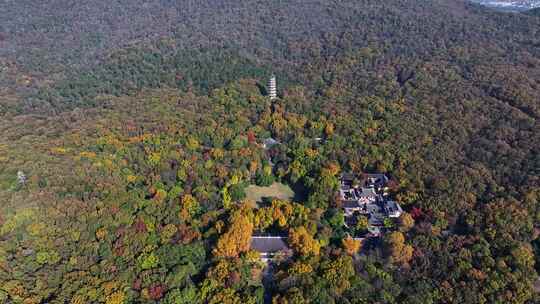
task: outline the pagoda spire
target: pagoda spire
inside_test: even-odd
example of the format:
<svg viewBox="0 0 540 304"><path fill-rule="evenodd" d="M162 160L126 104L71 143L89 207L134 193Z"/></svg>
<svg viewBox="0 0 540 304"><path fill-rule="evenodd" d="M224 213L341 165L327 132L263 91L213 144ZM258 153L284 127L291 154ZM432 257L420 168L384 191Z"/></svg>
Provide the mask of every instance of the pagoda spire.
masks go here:
<svg viewBox="0 0 540 304"><path fill-rule="evenodd" d="M277 99L277 91L276 76L274 75L272 75L269 81L269 95L271 100Z"/></svg>

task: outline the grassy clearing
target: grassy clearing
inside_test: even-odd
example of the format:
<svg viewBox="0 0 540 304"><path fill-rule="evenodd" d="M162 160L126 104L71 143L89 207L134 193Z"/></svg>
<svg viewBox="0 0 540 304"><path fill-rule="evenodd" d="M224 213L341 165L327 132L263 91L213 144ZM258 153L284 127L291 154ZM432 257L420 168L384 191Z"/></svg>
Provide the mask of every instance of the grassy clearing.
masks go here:
<svg viewBox="0 0 540 304"><path fill-rule="evenodd" d="M279 183L274 183L270 186L266 187L262 187L254 185L251 185L246 188L246 198L253 201L257 202L261 202L263 197L270 197L285 200L292 200L295 194L293 190L287 185Z"/></svg>

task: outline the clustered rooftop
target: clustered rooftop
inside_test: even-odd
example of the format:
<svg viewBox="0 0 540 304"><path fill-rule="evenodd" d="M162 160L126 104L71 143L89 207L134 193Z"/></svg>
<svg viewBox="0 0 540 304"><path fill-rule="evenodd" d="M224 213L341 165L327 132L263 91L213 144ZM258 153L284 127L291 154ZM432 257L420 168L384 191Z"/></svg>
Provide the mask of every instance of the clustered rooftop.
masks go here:
<svg viewBox="0 0 540 304"><path fill-rule="evenodd" d="M362 214L367 216L369 221L370 226L382 226L385 218L399 218L403 211L397 202L393 201L388 198L388 186L387 188L388 178L383 174L364 174L357 178L351 174L343 174L341 178L340 197L345 214L350 220L354 220L354 216Z"/></svg>

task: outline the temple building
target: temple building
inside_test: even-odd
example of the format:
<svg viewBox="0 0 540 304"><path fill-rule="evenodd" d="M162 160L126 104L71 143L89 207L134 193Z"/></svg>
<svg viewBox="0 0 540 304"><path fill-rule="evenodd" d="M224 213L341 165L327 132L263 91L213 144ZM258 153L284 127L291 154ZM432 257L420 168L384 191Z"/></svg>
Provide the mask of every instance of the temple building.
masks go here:
<svg viewBox="0 0 540 304"><path fill-rule="evenodd" d="M285 251L289 250L286 242L287 238L282 236L251 236L251 243L250 247L251 249L260 253L261 260L264 262L267 262L272 259L275 255Z"/></svg>
<svg viewBox="0 0 540 304"><path fill-rule="evenodd" d="M384 174L363 174L359 177L349 173L344 173L341 177L339 193L342 206L345 216L350 218L349 222L353 222L357 215L363 215L367 216L370 226L383 226L385 218L399 218L403 212L401 206L396 202L388 199L388 189L387 185L389 180Z"/></svg>

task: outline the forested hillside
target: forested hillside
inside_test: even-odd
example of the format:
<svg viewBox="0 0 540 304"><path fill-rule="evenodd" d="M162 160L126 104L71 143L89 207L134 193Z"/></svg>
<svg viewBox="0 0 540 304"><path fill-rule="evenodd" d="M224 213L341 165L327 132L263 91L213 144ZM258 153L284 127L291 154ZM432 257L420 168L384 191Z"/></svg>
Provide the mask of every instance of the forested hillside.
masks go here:
<svg viewBox="0 0 540 304"><path fill-rule="evenodd" d="M458 0L262 1L79 1L55 0L38 2L25 0L0 2L0 291L0 303L503 303L537 303L533 287L540 270L540 152L540 18L532 15L500 13ZM382 172L391 177L391 194L406 210L404 217L384 223L392 232L375 241L360 244L348 237L336 192L342 172ZM288 235L291 251L268 269L249 246L250 235L256 232ZM247 185L268 185L277 180L301 193L293 201L277 200L262 205L245 199ZM271 74L277 75L280 98L269 100L266 85ZM268 151L262 144L270 136L282 144Z"/></svg>

